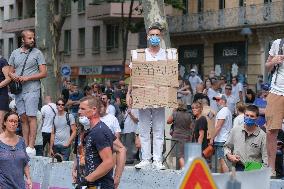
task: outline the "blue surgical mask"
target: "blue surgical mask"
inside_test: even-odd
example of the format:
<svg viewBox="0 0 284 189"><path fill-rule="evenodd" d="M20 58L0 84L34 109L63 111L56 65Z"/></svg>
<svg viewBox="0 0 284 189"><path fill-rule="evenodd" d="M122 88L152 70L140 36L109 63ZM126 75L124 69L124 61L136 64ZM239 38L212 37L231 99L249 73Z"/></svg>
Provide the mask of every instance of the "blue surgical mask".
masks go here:
<svg viewBox="0 0 284 189"><path fill-rule="evenodd" d="M159 37L157 36L152 36L149 38L149 42L151 46L159 46L160 45L160 41L161 41Z"/></svg>
<svg viewBox="0 0 284 189"><path fill-rule="evenodd" d="M251 119L253 118L247 117L245 115L244 120L244 122L246 126L251 127L255 125L256 123L256 119Z"/></svg>

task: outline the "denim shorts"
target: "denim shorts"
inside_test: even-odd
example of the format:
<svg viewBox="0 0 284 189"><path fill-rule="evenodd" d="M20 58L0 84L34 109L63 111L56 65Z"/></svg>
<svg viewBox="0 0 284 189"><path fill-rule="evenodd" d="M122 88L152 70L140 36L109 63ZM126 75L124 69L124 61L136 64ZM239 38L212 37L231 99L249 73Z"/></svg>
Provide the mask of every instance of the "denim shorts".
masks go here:
<svg viewBox="0 0 284 189"><path fill-rule="evenodd" d="M224 159L225 158L224 153L224 146L225 142L216 142L214 143L216 155L218 159Z"/></svg>

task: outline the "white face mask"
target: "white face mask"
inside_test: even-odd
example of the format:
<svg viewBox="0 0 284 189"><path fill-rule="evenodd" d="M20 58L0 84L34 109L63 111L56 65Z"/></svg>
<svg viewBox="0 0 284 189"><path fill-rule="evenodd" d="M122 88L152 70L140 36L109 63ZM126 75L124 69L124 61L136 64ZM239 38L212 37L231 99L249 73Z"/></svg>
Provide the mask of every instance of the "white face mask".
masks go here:
<svg viewBox="0 0 284 189"><path fill-rule="evenodd" d="M85 131L86 130L90 129L90 120L85 116L80 116L79 119L79 123L83 125Z"/></svg>

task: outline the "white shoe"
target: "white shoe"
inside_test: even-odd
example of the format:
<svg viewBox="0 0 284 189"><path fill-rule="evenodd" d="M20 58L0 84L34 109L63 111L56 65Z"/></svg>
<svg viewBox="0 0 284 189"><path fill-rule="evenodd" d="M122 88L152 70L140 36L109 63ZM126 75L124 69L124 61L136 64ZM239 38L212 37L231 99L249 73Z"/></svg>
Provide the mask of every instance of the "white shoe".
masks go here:
<svg viewBox="0 0 284 189"><path fill-rule="evenodd" d="M149 167L151 164L152 163L148 160L142 160L142 161L134 166L137 170L138 169Z"/></svg>
<svg viewBox="0 0 284 189"><path fill-rule="evenodd" d="M27 147L26 150L28 156L31 157L36 156L36 152L35 148L33 148Z"/></svg>
<svg viewBox="0 0 284 189"><path fill-rule="evenodd" d="M162 163L161 161L154 161L153 163L153 167L159 170L165 170L166 168Z"/></svg>

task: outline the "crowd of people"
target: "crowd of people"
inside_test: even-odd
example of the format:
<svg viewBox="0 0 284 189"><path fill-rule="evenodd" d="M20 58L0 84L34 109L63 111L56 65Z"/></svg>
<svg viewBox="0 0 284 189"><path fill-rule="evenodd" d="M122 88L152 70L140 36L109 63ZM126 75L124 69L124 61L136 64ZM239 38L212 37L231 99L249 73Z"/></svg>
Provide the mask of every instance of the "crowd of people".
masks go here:
<svg viewBox="0 0 284 189"><path fill-rule="evenodd" d="M29 158L36 155L52 157L60 161L74 160L74 165L72 170L73 182L90 188L97 187L114 189L118 187L125 164L135 164L135 169L154 168L160 170L167 169L164 164L165 114L165 107L156 108L136 109L132 107L132 84L127 85L123 80L113 83L109 81L105 83L92 83L81 89L77 84L67 79L63 81L61 94L58 99L53 99L49 96L44 96L44 105L39 109L38 104L40 97L40 79L47 77L46 65L43 55L40 50L34 47L34 32L26 29L22 34L22 46L12 52L8 62L4 58L0 58L0 122L1 126L0 143L0 186L6 188L24 188L24 180L18 178L26 176L27 186L32 187L28 164ZM266 66L270 68L276 65L280 64L273 76L271 86L260 79L255 88L239 82L237 75L228 80L223 75L217 77L213 70L209 76L202 79L198 76L197 70L191 68L189 77L179 77L179 87L177 91L177 107L167 119L167 123L171 124L170 133L176 149L174 155L178 160L178 168L182 169L185 165L185 158L184 147L186 142L195 142L201 144L202 154L211 168L213 153L218 160L219 172L228 172L231 166L235 166L238 171L257 169L268 166L272 169L272 176L283 176L283 148L284 144L282 127L284 102L283 97L283 63L284 57L277 55L277 46L280 42L276 40L273 44ZM145 61L158 61L167 59L167 52L159 46L162 36L162 29L160 23L154 23L149 29L147 36L149 47L145 49ZM15 85L9 87L12 94L8 93L8 83ZM18 83L21 87L14 87Z"/></svg>

